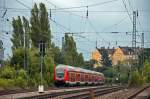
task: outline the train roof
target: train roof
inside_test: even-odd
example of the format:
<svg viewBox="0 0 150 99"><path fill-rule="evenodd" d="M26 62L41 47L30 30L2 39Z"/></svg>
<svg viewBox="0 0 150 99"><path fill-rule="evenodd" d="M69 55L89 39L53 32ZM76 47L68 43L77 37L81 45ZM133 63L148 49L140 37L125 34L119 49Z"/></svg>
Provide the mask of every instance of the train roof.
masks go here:
<svg viewBox="0 0 150 99"><path fill-rule="evenodd" d="M56 70L58 68L63 68L68 70L69 71L74 71L87 73L98 74L103 75L103 73L98 72L90 70L84 69L79 67L75 67L67 65L60 64L56 66Z"/></svg>

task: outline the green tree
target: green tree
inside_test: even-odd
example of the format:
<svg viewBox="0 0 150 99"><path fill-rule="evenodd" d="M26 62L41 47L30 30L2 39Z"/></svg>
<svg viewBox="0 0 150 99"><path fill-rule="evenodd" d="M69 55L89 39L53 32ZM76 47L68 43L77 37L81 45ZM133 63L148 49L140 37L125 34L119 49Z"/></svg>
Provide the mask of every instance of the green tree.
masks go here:
<svg viewBox="0 0 150 99"><path fill-rule="evenodd" d="M11 64L13 67L14 65L16 70L23 68L24 64L24 49L22 48L16 48L18 49L13 50L13 56L11 58Z"/></svg>
<svg viewBox="0 0 150 99"><path fill-rule="evenodd" d="M39 52L40 51L36 48L31 48L29 52L29 64L30 62L29 67L29 78L30 86L37 86L39 85L41 80L40 75L41 68L40 67L40 60L41 62ZM44 85L48 86L49 85L53 82L53 77L54 61L51 55L51 51L50 50L46 50L46 54L44 58L43 67L43 81Z"/></svg>
<svg viewBox="0 0 150 99"><path fill-rule="evenodd" d="M141 67L145 66L144 65L144 62L148 59L150 59L150 48L143 48L145 49L141 51L138 57L139 57L139 64L137 64Z"/></svg>
<svg viewBox="0 0 150 99"><path fill-rule="evenodd" d="M83 66L84 64L84 59L82 53L79 53L77 52L76 43L73 38L72 36L68 36L68 34L65 34L65 39L64 44L62 48L63 48L61 54L63 58L63 64L66 64L74 66Z"/></svg>
<svg viewBox="0 0 150 99"><path fill-rule="evenodd" d="M14 68L15 67L6 66L0 69L0 78L7 79L14 79L16 76L16 72Z"/></svg>
<svg viewBox="0 0 150 99"><path fill-rule="evenodd" d="M23 24L20 17L19 15L17 19L13 18L12 24L13 28L13 32L11 40L13 44L12 49L15 50L16 49L24 46L24 37Z"/></svg>
<svg viewBox="0 0 150 99"><path fill-rule="evenodd" d="M49 53L54 60L55 64L59 64L62 63L61 54L60 48L58 46L54 46L56 45L52 42L51 47L47 50L49 50Z"/></svg>
<svg viewBox="0 0 150 99"><path fill-rule="evenodd" d="M78 58L78 65L80 66L85 65L83 55L82 53L79 53Z"/></svg>
<svg viewBox="0 0 150 99"><path fill-rule="evenodd" d="M135 87L136 86L140 86L144 84L144 80L142 74L137 70L136 70L132 72L131 75L129 82L129 86Z"/></svg>
<svg viewBox="0 0 150 99"><path fill-rule="evenodd" d="M145 77L145 82L150 83L150 59L147 59L144 64L143 73L144 79Z"/></svg>
<svg viewBox="0 0 150 99"><path fill-rule="evenodd" d="M102 62L103 66L108 67L108 66L112 66L112 62L109 57L108 52L106 49L101 49L102 58L101 59L101 64Z"/></svg>
<svg viewBox="0 0 150 99"><path fill-rule="evenodd" d="M25 40L25 44L26 48L29 48L30 46L30 41L29 43L30 39L30 34L31 30L30 29L29 22L23 15L23 22L24 32Z"/></svg>
<svg viewBox="0 0 150 99"><path fill-rule="evenodd" d="M35 4L31 12L31 16L30 20L31 26L31 39L34 46L38 48L39 44L40 41L44 41L44 42L49 44L50 46L51 42L51 34L49 22L48 17L48 13L44 4L42 3L39 4L40 8L37 7L37 4Z"/></svg>

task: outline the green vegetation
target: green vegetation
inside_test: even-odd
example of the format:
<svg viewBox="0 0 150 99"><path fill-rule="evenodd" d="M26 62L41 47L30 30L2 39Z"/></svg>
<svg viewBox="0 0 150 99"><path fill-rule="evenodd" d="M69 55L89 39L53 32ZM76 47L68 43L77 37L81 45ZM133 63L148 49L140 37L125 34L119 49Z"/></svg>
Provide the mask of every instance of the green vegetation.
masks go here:
<svg viewBox="0 0 150 99"><path fill-rule="evenodd" d="M96 68L96 70L101 72L105 75L106 79L106 83L116 83L127 84L128 82L128 73L125 72L128 72L128 67L126 66L120 66L120 69L118 69L118 66L113 66L115 67L110 66L112 67L106 67L100 68L97 70Z"/></svg>
<svg viewBox="0 0 150 99"><path fill-rule="evenodd" d="M143 72L143 76L146 83L150 83L150 59L147 59L144 64Z"/></svg>
<svg viewBox="0 0 150 99"><path fill-rule="evenodd" d="M65 39L63 47L61 54L62 58L62 64L66 64L74 66L84 66L84 61L82 53L78 53L77 51L76 44L72 36L67 36L69 35L65 34Z"/></svg>
<svg viewBox="0 0 150 99"><path fill-rule="evenodd" d="M25 88L27 86L27 82L26 79L27 75L25 70L21 69L17 72L18 71L14 69L16 68L9 66L4 66L6 67L2 67L0 70L0 87L7 88L18 87Z"/></svg>
<svg viewBox="0 0 150 99"><path fill-rule="evenodd" d="M112 66L112 62L109 57L108 52L107 50L103 48L102 50L101 48L101 56L102 54L101 62L103 66L107 67L108 66Z"/></svg>
<svg viewBox="0 0 150 99"><path fill-rule="evenodd" d="M144 84L144 80L142 74L137 70L136 70L131 73L131 77L129 81L129 86L136 87L136 86L140 86Z"/></svg>
<svg viewBox="0 0 150 99"><path fill-rule="evenodd" d="M12 51L13 55L8 60L4 62L5 65L1 68L0 69L0 87L5 88L10 88L15 87L26 88L28 87L33 88L37 88L38 85L41 84L40 71L41 71L40 64L39 44L41 40L44 41L45 45L45 50L46 48L43 64L43 76L42 83L47 87L52 85L53 84L53 80L54 64L66 64L76 66L82 66L84 65L84 61L82 53L77 53L76 43L73 38L72 36L66 35L65 36L63 48L65 48L61 50L59 47L55 46L55 43L50 39L52 39L52 35L49 22L47 9L43 3L39 3L39 7L36 3L31 11L31 15L30 20L29 20L23 16L24 17L18 16L17 18L13 18L12 24L13 28L13 32L11 40L13 45L12 47Z"/></svg>
<svg viewBox="0 0 150 99"><path fill-rule="evenodd" d="M77 49L76 43L73 37L74 36L69 36L70 33L65 33L64 39L62 43L62 49L61 49L52 42L52 34L48 17L48 13L46 8L44 4L40 2L39 7L36 3L31 11L31 15L30 20L29 20L23 16L24 17L18 16L17 18L13 18L12 24L13 30L13 32L11 40L13 44L12 48L12 52L13 54L11 58L6 61L4 61L4 66L0 68L0 87L5 88L19 87L24 88L30 87L37 88L37 86L41 83L40 72L40 65L39 42L43 40L46 45L46 49L43 64L43 77L42 81L45 86L47 87L52 85L53 83L54 64L66 64L74 66L84 66L83 68L89 69L104 73L106 77L106 82L111 83L116 83L129 84L129 86L140 86L144 84L145 83L150 83L150 49L146 48L139 56L139 62L137 67L141 67L140 68L136 68L131 71L130 68L122 63L112 67L112 63L108 55L108 54L107 50L103 49L101 51L102 57L101 62L104 67L100 67L96 68L96 69L92 67L95 62L94 60L90 60L89 62L84 62L84 59L82 53L79 53Z"/></svg>
<svg viewBox="0 0 150 99"><path fill-rule="evenodd" d="M13 32L12 36L13 38L11 40L13 44L12 49L13 50L15 50L16 49L24 46L24 37L23 24L21 20L21 18L19 15L17 19L13 18L12 24L13 28Z"/></svg>
<svg viewBox="0 0 150 99"><path fill-rule="evenodd" d="M48 15L48 13L44 4L42 2L41 4L40 2L39 7L38 9L37 4L35 4L31 12L31 16L30 20L31 26L31 36L32 44L37 48L39 47L39 43L41 40L45 42L45 44L46 42L48 46L47 46L48 48L51 44L51 36L52 38L51 34L49 22Z"/></svg>

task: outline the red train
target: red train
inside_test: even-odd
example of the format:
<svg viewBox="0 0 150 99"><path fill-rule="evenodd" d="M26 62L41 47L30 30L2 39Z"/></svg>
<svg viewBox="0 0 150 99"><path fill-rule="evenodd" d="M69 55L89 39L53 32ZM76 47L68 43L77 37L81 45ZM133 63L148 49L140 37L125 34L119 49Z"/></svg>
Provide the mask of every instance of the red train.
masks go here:
<svg viewBox="0 0 150 99"><path fill-rule="evenodd" d="M54 76L54 80L56 85L80 85L85 84L89 85L93 84L91 85L98 84L104 84L105 80L105 78L103 74L98 72L93 71L84 69L77 67L76 67L65 65L59 64L61 65L59 65L55 67Z"/></svg>

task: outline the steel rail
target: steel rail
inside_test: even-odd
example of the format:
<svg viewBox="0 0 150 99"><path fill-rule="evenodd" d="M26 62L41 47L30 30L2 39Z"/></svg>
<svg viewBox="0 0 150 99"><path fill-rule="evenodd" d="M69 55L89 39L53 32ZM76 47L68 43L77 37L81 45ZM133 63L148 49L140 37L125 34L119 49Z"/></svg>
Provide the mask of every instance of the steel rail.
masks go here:
<svg viewBox="0 0 150 99"><path fill-rule="evenodd" d="M126 98L129 99L133 99L134 98L139 94L145 90L150 87L150 85L148 85L142 88L143 89L138 90L134 93L132 94L128 97Z"/></svg>
<svg viewBox="0 0 150 99"><path fill-rule="evenodd" d="M84 94L83 93L86 95L90 95L89 94L90 89L95 90L101 89L101 90L113 88L116 88L118 86L110 86L112 87L108 86L100 86L102 87L88 88L80 89L76 89L72 90L59 92L48 93L44 94L46 93L41 94L43 93L36 95L32 96L28 96L19 98L17 99L42 99L51 98L62 97L66 98L64 97L69 97L70 94L71 97L69 98L74 97L72 96L77 97L75 96L77 95L74 96L74 94L78 94L77 96L82 97L80 96L83 96L80 94ZM84 92L89 92L87 93Z"/></svg>

